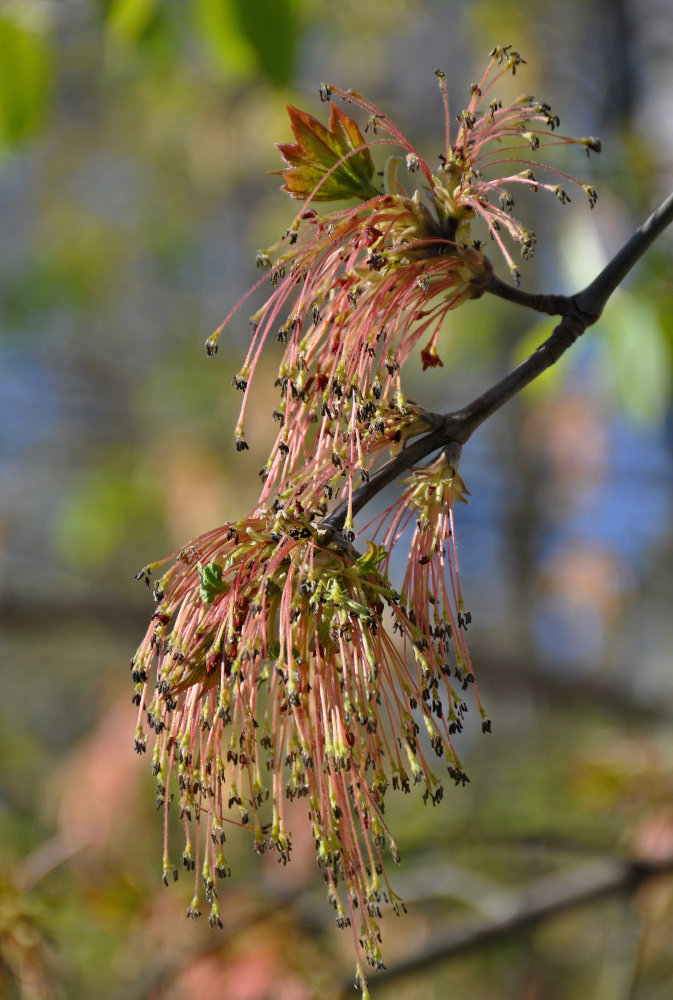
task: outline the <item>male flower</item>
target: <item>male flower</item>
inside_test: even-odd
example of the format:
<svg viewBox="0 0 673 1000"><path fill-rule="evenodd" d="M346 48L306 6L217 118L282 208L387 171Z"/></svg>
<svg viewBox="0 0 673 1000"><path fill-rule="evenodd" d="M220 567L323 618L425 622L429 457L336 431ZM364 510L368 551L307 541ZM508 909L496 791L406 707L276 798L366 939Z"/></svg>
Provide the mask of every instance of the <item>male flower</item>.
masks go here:
<svg viewBox="0 0 673 1000"><path fill-rule="evenodd" d="M285 819L285 800L305 797L320 865L339 926L352 926L356 943L371 964L381 966L377 918L382 899L400 905L385 873L385 847L396 861L398 852L384 819L384 802L389 786L409 792L411 784L421 784L425 800L441 801L443 784L429 763L428 748L442 759L453 781L466 780L452 743L451 717L464 711L464 702L451 686L445 639L429 645L420 641L422 632L379 567L387 550L371 544L361 557L334 544L307 520L260 509L248 518L205 534L182 551L154 587L158 608L131 666L140 710L135 745L140 753L146 748L146 725L156 733L153 761L158 801L166 816L164 879L178 877L167 846L169 783L176 780L185 830L182 865L197 874L189 915L198 916L201 890L210 905L210 922L219 923L217 880L231 873L224 851L226 822L244 826L252 833L256 851L275 850L284 863L290 858L292 838ZM442 704L451 705L447 720Z"/></svg>
<svg viewBox="0 0 673 1000"><path fill-rule="evenodd" d="M513 216L515 188L546 189L566 203L565 175L545 165L538 180L532 158L541 147L573 142L598 151L598 140L558 136L559 121L547 104L527 95L505 106L492 92L497 81L524 61L508 47L496 47L453 130L443 73L437 71L445 112L445 146L435 171L384 113L358 94L323 85L322 99L336 95L368 115L364 129L334 104L327 126L300 109L288 108L295 141L277 146L284 160L284 190L304 204L280 242L257 257L271 288L266 302L255 315L248 356L233 381L244 397L235 433L238 450L247 448L243 426L250 384L266 340L274 335L285 346L276 381L278 435L263 470L261 498L247 517L208 532L178 552L154 587L157 609L131 667L139 713L135 748L147 749L146 726L155 732L153 760L159 806L165 809L164 881L178 876L168 850L169 785L177 784L185 834L182 864L195 872L196 887L188 915L198 917L202 892L210 906L210 923L220 924L217 880L230 874L224 848L226 823L250 829L256 851L273 850L286 863L293 847L285 806L287 799L305 798L316 850L339 926L352 928L358 960L357 981L367 993L360 956L381 967L379 903L401 904L389 883L384 861L398 852L384 819L386 794L420 784L425 802L442 801L442 768L457 785L467 781L453 744L467 710L465 691L474 691L484 730L491 728L476 690L465 634L471 620L460 589L453 506L468 494L458 472L458 445L421 468L412 468L401 499L375 520L384 542L355 549L354 494L415 436L431 429L435 417L405 398L401 372L419 343L423 369L442 366L437 344L446 314L490 288L494 271L472 226L496 243L517 282L519 274L506 240L519 244L524 260L534 251L535 235ZM400 594L390 583L391 552L409 525L414 530ZM373 153L382 144L393 149L377 175ZM238 305L206 344L210 354ZM372 483L371 496L389 476L389 467ZM140 573L148 582L159 562ZM594 188L581 184L594 207ZM319 212L325 202L347 204Z"/></svg>

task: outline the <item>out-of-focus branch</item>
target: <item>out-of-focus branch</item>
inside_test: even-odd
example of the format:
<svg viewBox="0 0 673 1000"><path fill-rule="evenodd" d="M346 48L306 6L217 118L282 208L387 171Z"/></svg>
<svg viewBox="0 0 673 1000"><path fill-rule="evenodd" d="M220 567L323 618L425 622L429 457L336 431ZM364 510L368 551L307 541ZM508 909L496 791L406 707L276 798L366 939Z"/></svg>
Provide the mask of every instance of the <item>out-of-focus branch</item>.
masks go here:
<svg viewBox="0 0 673 1000"><path fill-rule="evenodd" d="M663 858L649 861L637 860L603 859L577 868L569 872L536 880L510 904L504 903L500 914L477 924L461 928L442 938L438 938L421 951L404 959L397 960L395 966L373 977L370 982L370 988L419 971L426 971L430 966L444 961L457 954L462 955L500 938L527 928L559 912L586 905L606 896L622 893L632 893L644 882L652 878L673 873L673 854Z"/></svg>
<svg viewBox="0 0 673 1000"><path fill-rule="evenodd" d="M374 474L353 493L353 513L357 513L382 489L400 475L434 452L450 445L460 453L460 448L481 424L556 362L571 347L587 328L597 321L611 295L650 246L673 220L673 192L658 207L586 288L569 297L553 295L529 295L507 285L492 275L484 291L543 312L563 316L549 338L524 361L462 409L443 414L427 414L432 430L415 440ZM342 501L322 523L323 527L333 532L342 530L348 509L347 501Z"/></svg>

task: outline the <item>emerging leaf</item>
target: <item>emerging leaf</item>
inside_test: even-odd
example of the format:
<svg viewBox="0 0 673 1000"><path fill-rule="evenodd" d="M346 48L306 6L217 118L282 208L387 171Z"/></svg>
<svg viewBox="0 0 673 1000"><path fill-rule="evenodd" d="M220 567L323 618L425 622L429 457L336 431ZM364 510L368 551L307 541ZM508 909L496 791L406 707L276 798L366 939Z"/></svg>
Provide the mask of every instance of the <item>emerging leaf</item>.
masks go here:
<svg viewBox="0 0 673 1000"><path fill-rule="evenodd" d="M304 199L313 193L313 200L328 201L356 198L366 200L381 194L371 182L375 171L373 159L357 123L340 110L336 105L332 105L328 129L313 116L288 104L287 108L296 143L275 144L289 169L281 171L286 183L283 187L293 198ZM314 190L321 181L319 190Z"/></svg>
<svg viewBox="0 0 673 1000"><path fill-rule="evenodd" d="M229 588L229 584L222 580L223 568L214 561L204 567L200 562L197 567L199 580L200 584L199 599L207 605L212 604L216 596L221 593L226 593Z"/></svg>

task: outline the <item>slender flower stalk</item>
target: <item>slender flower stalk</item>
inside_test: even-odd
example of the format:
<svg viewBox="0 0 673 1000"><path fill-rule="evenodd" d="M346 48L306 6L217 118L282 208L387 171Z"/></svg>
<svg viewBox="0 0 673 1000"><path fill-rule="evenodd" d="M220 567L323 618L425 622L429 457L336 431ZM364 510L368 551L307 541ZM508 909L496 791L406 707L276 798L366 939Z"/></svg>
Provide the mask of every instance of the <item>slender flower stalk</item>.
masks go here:
<svg viewBox="0 0 673 1000"><path fill-rule="evenodd" d="M416 518L402 591L404 599L422 638L433 637L440 642L440 653L447 662L450 658L448 640L452 641L457 677L466 684L475 681L464 633L471 621L471 614L466 608L460 581L453 509L456 501L466 503L469 493L456 468L450 464L445 451L438 458L423 468L415 469L406 481L407 488L395 506L393 514L386 512L388 525L383 544L389 554L408 523ZM485 714L477 696L483 719Z"/></svg>
<svg viewBox="0 0 673 1000"><path fill-rule="evenodd" d="M279 243L257 256L270 294L253 319L247 358L232 382L244 395L235 434L238 450L246 449L244 420L251 381L266 341L275 335L285 346L276 382L280 394L272 415L280 429L265 466L259 503L247 517L208 532L172 556L141 571L146 580L164 566L154 588L156 611L132 665L138 716L136 750L147 749L147 727L154 732L153 763L159 805L165 812L164 882L178 877L168 849L169 786L176 781L186 831L182 865L195 873L196 885L188 916L198 917L202 892L214 927L220 924L217 880L230 875L225 849L227 823L250 829L256 851L274 850L284 864L290 857L293 835L286 822L285 800L305 797L317 853L339 926L351 926L357 950L357 982L367 995L361 957L380 969L380 902L403 906L388 881L383 858L399 852L383 817L387 791L421 785L425 802L443 798L442 769L459 785L468 781L453 744L468 706L463 694L473 689L485 732L491 726L479 698L465 637L471 619L460 588L453 507L467 498L455 451L411 472L400 500L381 516L363 554L354 548L353 489L429 426L426 412L405 399L400 372L420 343L423 369L442 366L437 344L447 313L484 292L494 273L481 241L472 237L472 224L480 221L519 281L507 237L529 258L536 236L512 216L516 185L550 191L566 202L565 175L545 165L539 181L529 159L543 146L577 143L598 152L599 140L558 136L558 119L547 105L527 95L506 106L491 94L498 81L524 61L508 47L496 47L453 132L444 74L437 71L445 111L445 149L435 171L385 114L361 95L322 84L321 99L338 96L368 116L364 129L332 103L328 127L306 112L288 106L295 142L280 145L285 190L303 206ZM399 594L391 583L391 552L413 526L408 566ZM378 179L372 153L381 144L393 148ZM347 511L337 532L327 518L335 502ZM206 343L209 355L216 351L218 338L247 295ZM323 213L318 206L339 200L349 204ZM593 208L596 191L581 183Z"/></svg>

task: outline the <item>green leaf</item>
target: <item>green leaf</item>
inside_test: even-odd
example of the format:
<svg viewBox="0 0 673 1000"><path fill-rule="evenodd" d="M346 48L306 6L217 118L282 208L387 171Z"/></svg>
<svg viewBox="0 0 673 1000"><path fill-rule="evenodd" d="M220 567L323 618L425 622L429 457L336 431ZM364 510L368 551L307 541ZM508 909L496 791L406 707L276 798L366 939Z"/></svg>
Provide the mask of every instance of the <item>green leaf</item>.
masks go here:
<svg viewBox="0 0 673 1000"><path fill-rule="evenodd" d="M304 0L225 0L192 0L196 28L210 52L217 66L226 76L243 77L262 74L276 86L287 86L292 82L295 70L297 47L300 35L300 12Z"/></svg>
<svg viewBox="0 0 673 1000"><path fill-rule="evenodd" d="M670 400L671 380L671 350L654 305L642 296L620 292L613 299L600 322L605 331L605 351L606 367L621 403L632 416L644 422L652 423L662 421Z"/></svg>
<svg viewBox="0 0 673 1000"><path fill-rule="evenodd" d="M201 601L206 604L211 604L218 594L225 593L229 590L230 585L222 579L223 567L212 561L204 567L200 562L197 567L200 583L200 589L199 596Z"/></svg>
<svg viewBox="0 0 673 1000"><path fill-rule="evenodd" d="M328 129L315 117L288 104L287 108L296 142L276 145L289 169L277 172L282 174L286 182L283 189L296 199L306 199L330 170L335 168L314 195L314 200L325 201L358 198L364 200L374 197L380 193L371 182L375 169L370 150L365 147L365 140L356 122L340 110L336 105L332 105Z"/></svg>
<svg viewBox="0 0 673 1000"><path fill-rule="evenodd" d="M256 53L261 71L277 86L288 86L294 78L296 54L300 31L299 9L302 4L299 0L232 0L232 4L243 32Z"/></svg>
<svg viewBox="0 0 673 1000"><path fill-rule="evenodd" d="M8 146L15 144L35 131L41 124L45 113L51 80L51 59L48 43L44 36L35 31L26 30L10 18L2 16L0 20L0 142Z"/></svg>
<svg viewBox="0 0 673 1000"><path fill-rule="evenodd" d="M201 36L217 66L228 76L239 77L248 77L254 73L258 65L257 54L252 44L243 32L233 0L194 0L194 12L196 29Z"/></svg>
<svg viewBox="0 0 673 1000"><path fill-rule="evenodd" d="M159 0L113 0L107 14L107 27L111 34L125 41L135 43L139 42L151 27L159 5Z"/></svg>
<svg viewBox="0 0 673 1000"><path fill-rule="evenodd" d="M354 565L363 575L372 572L378 573L378 565L387 557L388 553L384 546L368 541L366 552L358 558Z"/></svg>

